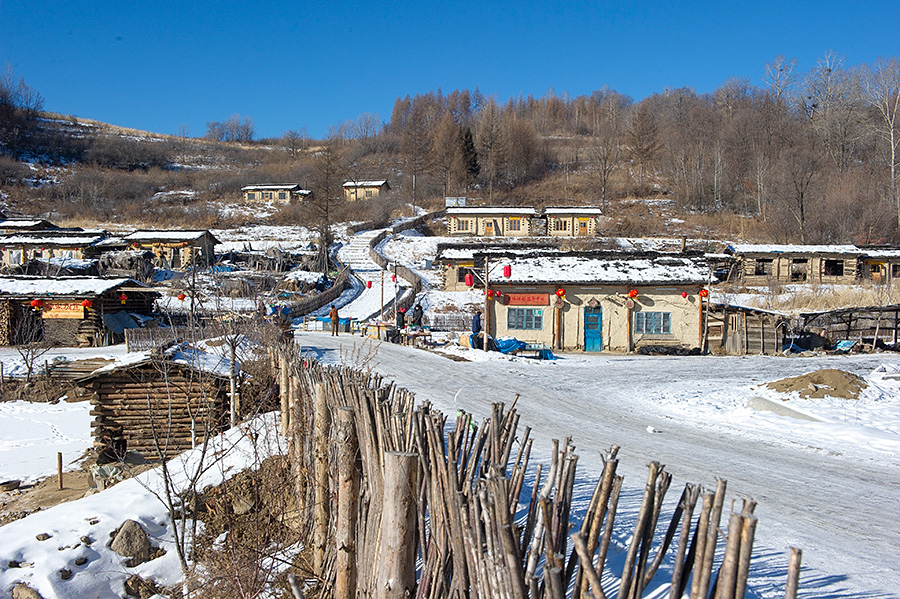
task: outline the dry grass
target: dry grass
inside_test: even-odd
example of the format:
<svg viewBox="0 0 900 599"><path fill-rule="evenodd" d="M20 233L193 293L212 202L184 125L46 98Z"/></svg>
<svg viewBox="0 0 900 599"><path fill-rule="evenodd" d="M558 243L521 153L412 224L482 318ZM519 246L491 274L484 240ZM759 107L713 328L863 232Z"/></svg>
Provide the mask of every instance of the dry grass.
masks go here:
<svg viewBox="0 0 900 599"><path fill-rule="evenodd" d="M740 302L765 309L788 313L795 313L825 311L850 307L882 306L900 303L900 289L866 282L855 285L791 285L785 286L773 284L766 288L750 288L723 286L719 289L725 296L736 294L751 294L756 297Z"/></svg>

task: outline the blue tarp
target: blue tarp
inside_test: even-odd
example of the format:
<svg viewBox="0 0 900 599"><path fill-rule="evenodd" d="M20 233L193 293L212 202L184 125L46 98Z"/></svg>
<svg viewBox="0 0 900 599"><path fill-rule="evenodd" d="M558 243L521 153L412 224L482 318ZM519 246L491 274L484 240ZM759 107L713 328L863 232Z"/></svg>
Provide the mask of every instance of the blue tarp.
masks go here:
<svg viewBox="0 0 900 599"><path fill-rule="evenodd" d="M505 354L513 353L524 348L526 344L523 342L511 337L504 338L495 339L495 345L498 351Z"/></svg>

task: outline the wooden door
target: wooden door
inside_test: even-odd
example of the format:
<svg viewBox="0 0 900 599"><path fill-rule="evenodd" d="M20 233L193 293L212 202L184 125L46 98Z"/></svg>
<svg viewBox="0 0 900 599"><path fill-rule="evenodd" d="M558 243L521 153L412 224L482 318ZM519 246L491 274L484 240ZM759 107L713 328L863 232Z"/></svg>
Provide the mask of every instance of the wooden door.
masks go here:
<svg viewBox="0 0 900 599"><path fill-rule="evenodd" d="M584 312L584 336L585 340L584 345L585 351L598 352L602 350L602 307L585 307Z"/></svg>

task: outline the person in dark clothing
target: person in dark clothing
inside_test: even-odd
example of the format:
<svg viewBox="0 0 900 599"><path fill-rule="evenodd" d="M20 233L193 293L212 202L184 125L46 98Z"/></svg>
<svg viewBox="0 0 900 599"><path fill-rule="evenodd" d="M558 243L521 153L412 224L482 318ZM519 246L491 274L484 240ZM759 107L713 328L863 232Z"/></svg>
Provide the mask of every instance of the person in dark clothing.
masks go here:
<svg viewBox="0 0 900 599"><path fill-rule="evenodd" d="M482 328L482 321L481 317L482 313L482 310L477 310L473 317L472 322L472 333L476 335L481 332Z"/></svg>
<svg viewBox="0 0 900 599"><path fill-rule="evenodd" d="M400 308L396 313L396 325L397 329L401 329L405 328L405 308Z"/></svg>
<svg viewBox="0 0 900 599"><path fill-rule="evenodd" d="M424 312L420 304L417 304L413 310L411 320L411 326L416 327L421 327L424 314Z"/></svg>

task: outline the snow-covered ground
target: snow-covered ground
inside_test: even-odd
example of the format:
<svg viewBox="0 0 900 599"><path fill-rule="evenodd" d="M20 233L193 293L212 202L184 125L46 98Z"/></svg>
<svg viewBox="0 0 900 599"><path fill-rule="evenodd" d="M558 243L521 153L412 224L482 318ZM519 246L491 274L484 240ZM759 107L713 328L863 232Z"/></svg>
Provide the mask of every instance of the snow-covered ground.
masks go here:
<svg viewBox="0 0 900 599"><path fill-rule="evenodd" d="M716 476L727 480L731 498L754 497L759 503L755 514L759 517L750 597L783 597L789 545L803 549L802 597L900 597L900 525L896 518L900 485L900 384L883 373L872 373L884 363L900 364L900 358L892 354L798 358L774 357L665 357L565 354L559 360L543 362L462 348L437 348L474 361L457 363L435 353L382 343L370 367L450 414L461 408L481 419L490 415L492 401L511 402L517 394L522 426L534 428L536 458L546 462L551 439L572 436L580 454L578 466L581 476L595 481L601 472L601 457L611 444L620 445L620 472L626 476L620 530L626 537L637 511L649 460L659 460L674 477L670 500L676 501L681 485L691 481L714 489ZM786 399L761 384L825 368L835 368L866 376L871 386L858 400L835 398L789 401L822 421L816 423L746 408L751 397ZM372 341L299 332L296 338L311 357L338 363L343 356L365 354L351 350L351 345ZM575 502L583 510L592 487L584 484Z"/></svg>

